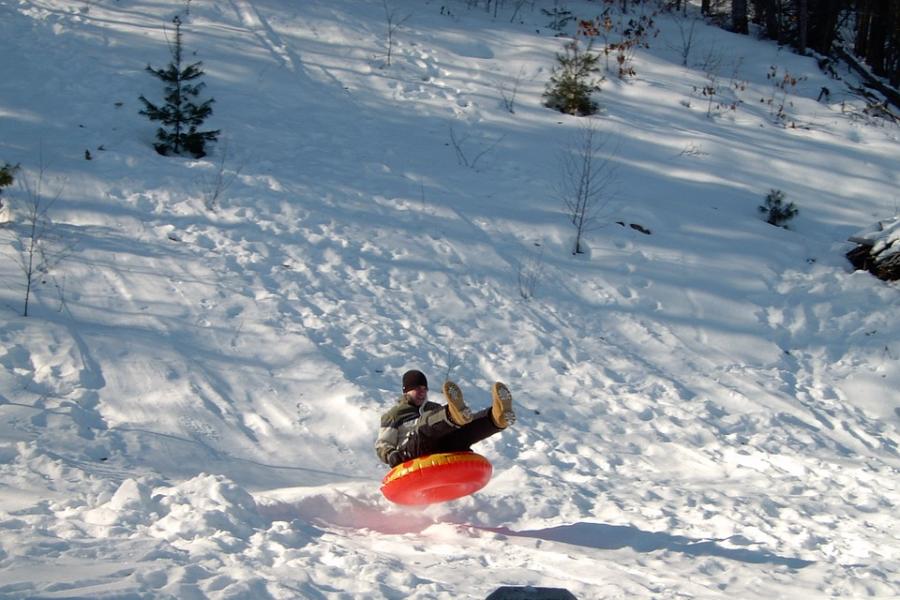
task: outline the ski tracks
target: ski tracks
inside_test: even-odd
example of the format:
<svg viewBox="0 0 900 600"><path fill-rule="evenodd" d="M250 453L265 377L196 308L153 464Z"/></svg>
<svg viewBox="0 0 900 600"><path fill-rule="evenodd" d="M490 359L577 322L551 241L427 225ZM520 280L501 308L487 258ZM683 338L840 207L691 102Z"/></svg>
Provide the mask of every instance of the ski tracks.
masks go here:
<svg viewBox="0 0 900 600"><path fill-rule="evenodd" d="M279 63L291 72L296 72L300 61L289 48L268 22L252 4L249 0L229 0L231 5L237 14L243 26L255 36L263 46L267 48Z"/></svg>

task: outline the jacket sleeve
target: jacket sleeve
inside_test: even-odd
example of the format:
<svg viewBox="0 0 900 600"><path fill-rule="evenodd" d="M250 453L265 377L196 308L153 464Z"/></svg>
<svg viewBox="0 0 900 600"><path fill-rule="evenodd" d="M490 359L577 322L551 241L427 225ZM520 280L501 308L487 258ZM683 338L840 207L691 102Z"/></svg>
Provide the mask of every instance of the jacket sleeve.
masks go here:
<svg viewBox="0 0 900 600"><path fill-rule="evenodd" d="M393 467L402 462L398 449L399 439L399 432L398 425L390 415L384 415L381 420L381 425L375 446L376 453L381 461Z"/></svg>

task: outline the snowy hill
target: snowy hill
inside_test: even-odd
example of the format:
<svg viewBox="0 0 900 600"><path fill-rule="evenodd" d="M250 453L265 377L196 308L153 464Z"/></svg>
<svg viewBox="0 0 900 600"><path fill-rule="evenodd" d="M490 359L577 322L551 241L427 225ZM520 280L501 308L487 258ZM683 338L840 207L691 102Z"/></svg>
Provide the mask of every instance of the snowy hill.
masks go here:
<svg viewBox="0 0 900 600"><path fill-rule="evenodd" d="M638 5L626 16L612 9L617 37L630 19L643 19L652 34L631 59L636 75L623 81L610 72L596 98L603 109L594 121L612 177L583 255L573 255L574 231L557 193L563 180L559 160L587 122L543 108L540 98L563 43L539 8L504 6L495 14L462 2L388 1L398 28L387 66L385 4L379 0L81 1L25 0L0 4L0 163L19 164L18 185L3 191L0 346L0 598L482 598L501 585L564 586L580 598L738 598L897 597L900 566L897 525L900 359L897 286L854 271L844 257L849 235L898 213L900 129L866 116L849 80L831 80L809 58L681 16ZM402 372L421 367L432 381L433 400L445 375L459 383L473 407L485 407L493 380L509 383L519 413L516 427L477 446L494 464L494 480L474 496L421 510L393 506L378 493L384 471L373 450L379 415L395 401ZM190 60L201 60L220 140L203 159L161 157L151 149L156 125L138 114L140 93L159 100L163 88L143 68L168 64L172 17L181 15ZM35 199L54 200L45 241L52 268L38 274L26 319L21 259L23 212ZM800 208L788 230L766 224L757 208L772 189ZM597 17L600 2L567 2L578 18Z"/></svg>

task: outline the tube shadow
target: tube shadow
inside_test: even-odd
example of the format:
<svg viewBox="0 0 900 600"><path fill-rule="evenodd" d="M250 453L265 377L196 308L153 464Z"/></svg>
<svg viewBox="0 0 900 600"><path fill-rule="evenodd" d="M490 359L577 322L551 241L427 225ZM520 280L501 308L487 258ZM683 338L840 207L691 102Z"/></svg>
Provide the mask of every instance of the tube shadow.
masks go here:
<svg viewBox="0 0 900 600"><path fill-rule="evenodd" d="M605 550L615 550L627 547L643 553L659 550L665 550L682 553L692 556L713 556L748 563L765 563L783 566L793 569L799 569L812 565L813 561L779 556L768 551L746 548L731 548L720 545L723 540L693 540L683 536L673 535L663 532L650 532L641 530L633 526L623 526L593 523L579 523L538 530L515 531L504 528L493 530L504 535L519 537L527 537ZM750 543L739 536L731 539L736 543Z"/></svg>

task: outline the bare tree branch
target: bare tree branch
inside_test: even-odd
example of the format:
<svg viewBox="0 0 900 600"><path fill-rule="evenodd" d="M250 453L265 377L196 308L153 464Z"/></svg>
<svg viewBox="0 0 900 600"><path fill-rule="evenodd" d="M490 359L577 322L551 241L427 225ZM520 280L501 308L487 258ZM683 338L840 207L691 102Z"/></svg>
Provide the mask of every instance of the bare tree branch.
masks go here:
<svg viewBox="0 0 900 600"><path fill-rule="evenodd" d="M573 254L583 254L583 238L585 233L594 227L602 209L608 205L615 192L616 175L608 137L600 132L595 119L588 119L578 132L571 146L561 154L561 180L559 186L559 194L567 214L575 229L576 233Z"/></svg>
<svg viewBox="0 0 900 600"><path fill-rule="evenodd" d="M50 197L46 196L44 188L46 181L44 164L42 159L34 179L24 176L18 180L25 200L16 206L21 214L21 219L10 224L11 245L13 250L13 258L19 265L23 273L25 290L23 310L23 316L28 317L36 279L41 274L47 273L61 261L71 249L71 246L50 249L53 227L53 223L47 214L60 197L63 189L61 185Z"/></svg>
<svg viewBox="0 0 900 600"><path fill-rule="evenodd" d="M387 0L383 0L383 5L385 13L386 23L387 27L386 32L387 37L386 42L387 49L386 66L391 66L394 41L394 38L397 32L412 15L412 12L402 17L398 17L396 11L388 6Z"/></svg>

